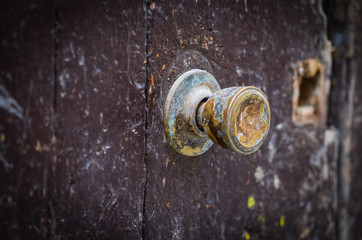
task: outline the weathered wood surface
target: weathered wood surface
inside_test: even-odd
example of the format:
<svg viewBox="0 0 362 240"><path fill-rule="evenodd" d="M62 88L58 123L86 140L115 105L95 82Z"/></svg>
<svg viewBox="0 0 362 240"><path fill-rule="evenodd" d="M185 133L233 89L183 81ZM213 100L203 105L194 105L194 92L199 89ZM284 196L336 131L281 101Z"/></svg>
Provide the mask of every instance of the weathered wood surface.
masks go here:
<svg viewBox="0 0 362 240"><path fill-rule="evenodd" d="M338 236L358 239L361 235L361 151L359 142L361 138L361 41L361 7L358 1L330 2L331 11L327 11L330 37L335 47L327 125L316 128L296 125L292 122L293 83L298 62L308 58L317 58L330 68L326 40L326 21L318 1L226 1L199 1L170 2L112 1L20 1L0 3L0 239L116 239L298 239L333 239ZM192 68L205 69L213 74L223 88L239 85L253 85L262 89L269 98L272 112L272 123L268 139L260 150L250 156L239 156L215 145L202 156L191 158L177 155L165 141L163 133L163 104L169 88L178 75ZM339 212L337 216L337 156L340 165Z"/></svg>
<svg viewBox="0 0 362 240"><path fill-rule="evenodd" d="M63 238L69 237L85 239L98 238L117 239L141 239L145 173L144 158L145 92L145 57L146 29L145 14L142 2L61 1L58 6L57 65L56 150L57 156L52 165L51 188L52 236Z"/></svg>
<svg viewBox="0 0 362 240"><path fill-rule="evenodd" d="M336 182L336 132L323 126L317 129L295 126L292 122L292 89L296 63L307 58L321 58L325 44L325 22L319 4L307 2L298 3L287 1L282 2L248 1L189 1L180 3L159 2L149 5L149 86L148 96L149 110L148 116L147 165L148 177L145 206L146 214L145 237L151 239L241 239L249 236L254 239L334 238L334 225ZM164 140L162 116L163 101L172 82L178 75L192 68L199 68L211 71L223 88L239 85L254 85L264 90L271 104L272 120L268 138L260 150L250 156L241 156L215 146L201 156L192 158L177 155Z"/></svg>
<svg viewBox="0 0 362 240"><path fill-rule="evenodd" d="M0 154L0 239L38 239L47 236L48 220L48 199L49 191L48 182L49 170L48 166L52 155L53 105L53 56L54 51L52 31L53 25L53 3L46 1L17 1L17 5L1 1L0 7Z"/></svg>

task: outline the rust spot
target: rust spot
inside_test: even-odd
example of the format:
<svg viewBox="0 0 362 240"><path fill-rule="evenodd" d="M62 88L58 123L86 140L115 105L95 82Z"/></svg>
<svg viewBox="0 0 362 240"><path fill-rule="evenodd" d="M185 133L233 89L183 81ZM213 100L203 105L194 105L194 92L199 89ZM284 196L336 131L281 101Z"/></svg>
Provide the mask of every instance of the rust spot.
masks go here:
<svg viewBox="0 0 362 240"><path fill-rule="evenodd" d="M51 139L51 144L55 145L54 144L56 143L56 139L54 135L53 135Z"/></svg>
<svg viewBox="0 0 362 240"><path fill-rule="evenodd" d="M202 108L203 110L202 120L200 120L205 131L214 142L224 147L239 153L251 153L257 150L263 142L269 130L270 116L270 111L268 102L264 94L258 89L254 87L233 87L231 88L223 89L213 96L209 98Z"/></svg>
<svg viewBox="0 0 362 240"><path fill-rule="evenodd" d="M150 9L153 10L155 9L156 5L156 3L155 2L151 2L150 5Z"/></svg>
<svg viewBox="0 0 362 240"><path fill-rule="evenodd" d="M166 167L167 167L170 161L169 157L167 155L166 157Z"/></svg>
<svg viewBox="0 0 362 240"><path fill-rule="evenodd" d="M243 146L251 147L255 146L262 138L264 133L268 130L268 124L263 117L264 115L265 101L257 95L249 95L240 105L239 112L236 112L237 117L236 126L238 139Z"/></svg>
<svg viewBox="0 0 362 240"><path fill-rule="evenodd" d="M154 78L152 74L151 75L151 87L155 86L154 85Z"/></svg>

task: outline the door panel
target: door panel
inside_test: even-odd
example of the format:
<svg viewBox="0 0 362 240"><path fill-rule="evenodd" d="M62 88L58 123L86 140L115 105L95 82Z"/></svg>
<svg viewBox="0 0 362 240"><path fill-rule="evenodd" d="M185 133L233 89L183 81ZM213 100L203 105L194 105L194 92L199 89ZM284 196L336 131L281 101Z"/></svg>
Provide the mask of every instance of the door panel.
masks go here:
<svg viewBox="0 0 362 240"><path fill-rule="evenodd" d="M324 29L325 21L318 3L267 2L263 1L225 2L185 2L177 4L165 1L149 4L149 83L148 98L149 110L148 117L147 164L148 174L145 205L146 213L145 237L152 239L201 239L271 238L275 239L318 236L324 238L334 238L334 221L336 181L336 132L321 125L317 127L298 126L292 121L293 103L293 84L299 62L309 58L320 59L329 68L329 62L324 56L326 46ZM271 105L272 120L269 135L262 148L252 155L238 155L215 145L203 155L191 158L176 154L163 137L163 104L168 91L174 80L182 73L193 68L205 69L213 74L223 88L235 86L257 86L265 92Z"/></svg>
<svg viewBox="0 0 362 240"><path fill-rule="evenodd" d="M359 142L361 138L361 84L358 80L361 70L361 4L357 1L323 1L328 20L328 33L334 47L327 41L327 20L321 8L321 1L211 1L71 1L67 0L37 1L17 1L0 2L0 239L7 239L305 239L358 239L360 235L361 203L361 162ZM196 67L212 73L223 88L235 86L256 86L267 94L271 108L271 123L269 135L260 150L250 155L239 155L215 145L198 157L181 156L170 147L165 137L163 123L165 98L173 83L183 73ZM310 108L302 102L312 103L316 120L307 125ZM309 77L310 66L318 66L315 75Z"/></svg>
<svg viewBox="0 0 362 240"><path fill-rule="evenodd" d="M145 15L142 2L138 2L60 1L59 6L57 60L57 133L57 159L53 162L52 180L52 229L55 236L87 239L92 238L108 238L137 239L141 238L141 233L145 171L144 165L145 83L145 44L146 30Z"/></svg>
<svg viewBox="0 0 362 240"><path fill-rule="evenodd" d="M49 192L48 181L50 160L53 154L53 110L54 91L53 68L54 44L52 35L53 21L53 3L48 1L17 1L17 4L7 4L3 0L0 4L1 13L0 18L0 125L0 233L1 239L38 239L47 237L48 199Z"/></svg>

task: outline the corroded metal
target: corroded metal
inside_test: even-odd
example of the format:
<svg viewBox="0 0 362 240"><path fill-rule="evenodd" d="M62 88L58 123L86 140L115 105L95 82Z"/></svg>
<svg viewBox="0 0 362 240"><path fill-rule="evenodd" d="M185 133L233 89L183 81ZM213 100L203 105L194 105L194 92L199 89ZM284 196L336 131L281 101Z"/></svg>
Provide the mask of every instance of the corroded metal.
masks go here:
<svg viewBox="0 0 362 240"><path fill-rule="evenodd" d="M215 78L209 73L205 71L197 69L193 69L183 74L175 81L168 94L165 105L165 111L164 124L166 137L171 146L179 153L183 155L192 156L200 155L211 147L213 143L212 142L206 133L202 132L196 125L196 113L198 105L202 100L207 98L220 89L219 85Z"/></svg>
<svg viewBox="0 0 362 240"><path fill-rule="evenodd" d="M212 141L223 147L227 148L238 153L248 154L254 152L261 146L267 135L270 124L270 110L268 100L262 91L255 87L233 87L220 90L220 86L212 75L202 70L195 69L187 72L180 76L173 85L167 97L165 107L165 116L164 123L166 136L170 144L178 153L189 156L193 156L201 154L211 147Z"/></svg>
<svg viewBox="0 0 362 240"><path fill-rule="evenodd" d="M198 111L198 121L210 138L216 143L237 153L249 154L256 151L262 144L268 134L270 123L270 109L268 101L266 97L262 91L255 87L232 87L221 90L214 94L204 103L203 102Z"/></svg>

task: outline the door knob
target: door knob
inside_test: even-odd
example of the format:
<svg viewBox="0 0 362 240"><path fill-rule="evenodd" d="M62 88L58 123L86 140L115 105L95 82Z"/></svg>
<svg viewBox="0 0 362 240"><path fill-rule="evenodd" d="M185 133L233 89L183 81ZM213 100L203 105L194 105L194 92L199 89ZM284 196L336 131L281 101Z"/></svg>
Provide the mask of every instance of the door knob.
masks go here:
<svg viewBox="0 0 362 240"><path fill-rule="evenodd" d="M260 89L251 86L247 87L233 87L221 89L215 78L209 73L205 71L197 69L193 69L181 75L173 84L166 99L164 111L164 123L166 139L175 151L183 155L192 156L200 155L210 148L214 142L223 147L231 150L237 153L248 154L255 152L263 143L268 133L270 125L270 107L266 96Z"/></svg>

